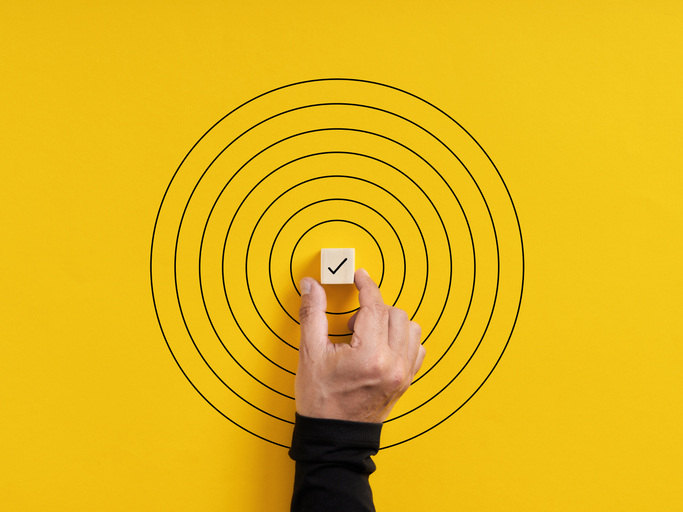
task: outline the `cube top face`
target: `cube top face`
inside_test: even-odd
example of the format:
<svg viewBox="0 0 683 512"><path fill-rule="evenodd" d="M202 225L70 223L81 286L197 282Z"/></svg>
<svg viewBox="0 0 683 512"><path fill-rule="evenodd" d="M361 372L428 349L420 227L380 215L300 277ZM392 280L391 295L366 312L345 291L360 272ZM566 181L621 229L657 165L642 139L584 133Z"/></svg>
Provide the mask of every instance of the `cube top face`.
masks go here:
<svg viewBox="0 0 683 512"><path fill-rule="evenodd" d="M323 248L321 251L321 284L353 284L354 280L355 264L355 248Z"/></svg>

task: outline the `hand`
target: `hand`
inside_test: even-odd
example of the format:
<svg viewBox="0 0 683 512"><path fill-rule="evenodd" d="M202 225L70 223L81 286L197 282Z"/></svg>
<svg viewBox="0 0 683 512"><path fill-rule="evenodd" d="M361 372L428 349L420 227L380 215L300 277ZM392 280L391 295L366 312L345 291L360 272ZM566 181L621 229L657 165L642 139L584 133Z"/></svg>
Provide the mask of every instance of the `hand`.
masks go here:
<svg viewBox="0 0 683 512"><path fill-rule="evenodd" d="M425 349L420 343L421 329L418 324L409 320L405 311L386 305L377 286L364 269L355 272L355 284L358 290L360 308L348 323L353 333L350 343L332 343L328 336L328 322L325 314L327 303L324 288L313 278L304 278L300 284L302 301L299 316L301 327L298 368L295 381L296 408L299 414L310 417L379 423L385 420L396 402L408 388L425 358Z"/></svg>

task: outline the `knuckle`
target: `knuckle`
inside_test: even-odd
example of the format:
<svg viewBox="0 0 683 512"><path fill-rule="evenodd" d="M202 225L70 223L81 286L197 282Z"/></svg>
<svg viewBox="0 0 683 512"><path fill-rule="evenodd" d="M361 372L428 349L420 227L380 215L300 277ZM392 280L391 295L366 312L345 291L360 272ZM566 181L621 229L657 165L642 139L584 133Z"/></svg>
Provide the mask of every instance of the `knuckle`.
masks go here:
<svg viewBox="0 0 683 512"><path fill-rule="evenodd" d="M406 381L406 377L402 367L398 367L388 375L388 384L392 389L397 390L402 390L404 387Z"/></svg>
<svg viewBox="0 0 683 512"><path fill-rule="evenodd" d="M370 360L369 360L366 368L369 374L379 380L383 380L389 368L387 362L386 357L382 355L377 355Z"/></svg>
<svg viewBox="0 0 683 512"><path fill-rule="evenodd" d="M396 317L396 319L403 322L407 322L408 320L408 315L406 311L402 309L398 308L393 308L392 311L392 315Z"/></svg>
<svg viewBox="0 0 683 512"><path fill-rule="evenodd" d="M392 357L388 354L384 354L380 353L367 360L364 366L365 377L368 382L373 382L372 387L378 392L384 393L388 396L398 394L399 396L405 392L410 385L410 373L408 368L403 362Z"/></svg>
<svg viewBox="0 0 683 512"><path fill-rule="evenodd" d="M372 314L376 322L383 323L387 321L388 319L389 312L386 305L382 302L377 301L379 302L375 302L368 306L369 310Z"/></svg>
<svg viewBox="0 0 683 512"><path fill-rule="evenodd" d="M382 384L382 387L388 390L394 391L402 388L406 379L406 369L400 360L388 360L388 358L384 358L377 362L378 366L374 369L378 372L376 374Z"/></svg>
<svg viewBox="0 0 683 512"><path fill-rule="evenodd" d="M413 334L421 340L422 330L421 326L417 323L411 320L410 325L410 329Z"/></svg>

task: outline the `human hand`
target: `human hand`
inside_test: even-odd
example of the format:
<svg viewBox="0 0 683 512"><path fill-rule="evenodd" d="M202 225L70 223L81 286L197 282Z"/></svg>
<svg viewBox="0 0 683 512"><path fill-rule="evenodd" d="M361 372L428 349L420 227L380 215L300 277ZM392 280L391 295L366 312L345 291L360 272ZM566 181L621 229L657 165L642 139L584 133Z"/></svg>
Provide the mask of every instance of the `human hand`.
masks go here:
<svg viewBox="0 0 683 512"><path fill-rule="evenodd" d="M355 272L355 284L358 290L360 308L348 323L353 333L350 343L332 343L328 336L328 323L325 313L327 305L325 290L314 278L304 278L300 283L302 301L299 316L301 327L298 368L295 381L296 408L299 414L309 417L379 423L386 419L395 403L409 387L425 356L425 348L420 344L421 328L417 323L410 321L405 311L386 305L377 286L364 269Z"/></svg>

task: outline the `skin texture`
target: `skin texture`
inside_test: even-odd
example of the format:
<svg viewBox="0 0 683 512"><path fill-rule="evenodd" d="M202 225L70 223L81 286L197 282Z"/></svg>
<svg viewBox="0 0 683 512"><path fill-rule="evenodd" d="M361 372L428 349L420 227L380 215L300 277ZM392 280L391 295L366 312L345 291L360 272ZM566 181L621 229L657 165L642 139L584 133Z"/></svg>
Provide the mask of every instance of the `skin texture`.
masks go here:
<svg viewBox="0 0 683 512"><path fill-rule="evenodd" d="M396 402L408 388L425 357L425 348L420 344L421 328L417 323L410 321L405 311L386 305L377 286L365 270L358 269L354 281L358 290L360 308L348 323L353 333L350 343L332 343L328 336L328 323L325 313L327 302L324 288L313 278L304 278L300 284L302 302L299 315L301 327L299 361L295 384L296 407L298 414L311 417L377 423L385 421Z"/></svg>

